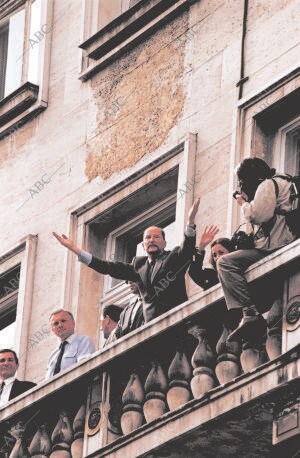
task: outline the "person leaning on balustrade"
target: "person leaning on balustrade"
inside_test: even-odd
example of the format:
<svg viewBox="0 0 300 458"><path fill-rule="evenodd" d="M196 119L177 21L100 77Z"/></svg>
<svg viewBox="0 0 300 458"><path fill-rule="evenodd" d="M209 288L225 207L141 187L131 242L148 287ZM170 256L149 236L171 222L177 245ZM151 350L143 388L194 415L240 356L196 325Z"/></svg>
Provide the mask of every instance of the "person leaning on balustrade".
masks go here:
<svg viewBox="0 0 300 458"><path fill-rule="evenodd" d="M1 349L0 352L0 407L6 403L10 400L16 397L37 385L35 383L28 381L21 381L16 378L16 373L19 366L19 363L17 355L14 350L8 349Z"/></svg>
<svg viewBox="0 0 300 458"><path fill-rule="evenodd" d="M248 224L252 226L253 242L253 248L241 249L223 256L217 261L217 269L232 323L235 323L233 332L228 336L228 340L247 340L254 335L259 339L266 334L266 321L258 311L244 274L248 267L279 248L285 246L297 238L290 230L283 215L277 213L277 211L290 211L292 206L290 198L290 182L279 177L272 179L274 173L264 160L254 157L245 159L237 168L238 189L234 196L242 211L244 217ZM276 179L277 187L272 181ZM275 191L278 186L278 193Z"/></svg>
<svg viewBox="0 0 300 458"><path fill-rule="evenodd" d="M164 231L158 227L150 227L146 229L143 235L143 247L146 252L146 256L134 257L131 263L113 262L109 262L95 257L91 254L84 251L77 247L72 240L68 239L64 234L61 236L54 232L52 233L61 244L79 256L79 261L83 262L91 268L102 274L106 274L119 279L136 282L138 285L143 302L143 311L145 323L187 300L185 280L185 275L194 254L195 246L195 217L199 208L200 198L194 202L189 212L187 225L183 243L169 251L165 250L166 244Z"/></svg>
<svg viewBox="0 0 300 458"><path fill-rule="evenodd" d="M120 318L121 313L123 309L117 305L111 304L104 307L102 311L101 328L103 332L104 338L106 339L102 347L104 347L113 342L117 340L116 332L118 327L118 323Z"/></svg>
<svg viewBox="0 0 300 458"><path fill-rule="evenodd" d="M136 329L144 324L143 307L142 299L138 288L138 284L134 282L128 281L129 286L131 291L135 296L124 309L121 314L116 332L116 337L119 338L123 336Z"/></svg>
<svg viewBox="0 0 300 458"><path fill-rule="evenodd" d="M79 335L74 332L75 328L75 321L71 312L62 309L58 309L51 314L49 319L50 321L50 325L54 334L59 338L60 343L57 347L51 354L48 361L47 369L45 379L48 379L52 376L70 367L78 362L81 358L92 355L96 350L93 341L89 336Z"/></svg>

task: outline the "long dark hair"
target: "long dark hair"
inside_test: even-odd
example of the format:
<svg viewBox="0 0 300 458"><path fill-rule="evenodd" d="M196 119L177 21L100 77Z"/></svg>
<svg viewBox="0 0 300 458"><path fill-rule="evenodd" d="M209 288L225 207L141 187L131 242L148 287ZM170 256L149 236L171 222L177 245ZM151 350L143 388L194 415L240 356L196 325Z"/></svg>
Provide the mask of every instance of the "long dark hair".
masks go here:
<svg viewBox="0 0 300 458"><path fill-rule="evenodd" d="M234 245L230 239L225 237L223 238L219 238L213 241L211 245L211 250L215 245L219 244L229 251L227 252L232 252L235 250ZM210 253L210 257L209 261L210 263L216 271L216 262L213 257L212 254L212 250Z"/></svg>
<svg viewBox="0 0 300 458"><path fill-rule="evenodd" d="M275 174L275 170L270 168L267 163L263 160L254 156L253 158L246 158L238 167L236 171L239 183L240 190L247 194L249 201L252 201L258 186L266 179L270 178Z"/></svg>

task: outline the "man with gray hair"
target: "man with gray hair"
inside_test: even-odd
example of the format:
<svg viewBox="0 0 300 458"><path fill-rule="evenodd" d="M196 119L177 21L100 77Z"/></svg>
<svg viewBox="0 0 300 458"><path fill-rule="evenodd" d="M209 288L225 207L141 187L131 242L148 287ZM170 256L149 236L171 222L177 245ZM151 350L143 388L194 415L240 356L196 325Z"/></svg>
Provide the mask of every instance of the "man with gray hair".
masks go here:
<svg viewBox="0 0 300 458"><path fill-rule="evenodd" d="M61 309L60 309L53 312L50 316L50 325L53 332L60 340L60 344L51 354L49 358L45 379L48 379L52 376L70 367L78 362L79 357L88 356L96 351L92 339L88 336L79 335L74 332L75 328L75 321L71 312Z"/></svg>

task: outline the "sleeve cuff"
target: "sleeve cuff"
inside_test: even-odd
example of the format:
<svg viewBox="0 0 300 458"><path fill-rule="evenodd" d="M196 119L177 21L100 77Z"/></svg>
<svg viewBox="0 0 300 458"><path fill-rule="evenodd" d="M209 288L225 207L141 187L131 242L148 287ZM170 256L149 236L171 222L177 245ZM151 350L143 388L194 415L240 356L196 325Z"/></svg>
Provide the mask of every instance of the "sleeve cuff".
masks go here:
<svg viewBox="0 0 300 458"><path fill-rule="evenodd" d="M196 231L194 227L193 229L192 227L187 225L186 227L185 234L188 237L194 237L196 235Z"/></svg>
<svg viewBox="0 0 300 458"><path fill-rule="evenodd" d="M80 255L78 257L78 261L83 263L84 264L88 266L91 263L92 259L92 254L83 250L81 250Z"/></svg>

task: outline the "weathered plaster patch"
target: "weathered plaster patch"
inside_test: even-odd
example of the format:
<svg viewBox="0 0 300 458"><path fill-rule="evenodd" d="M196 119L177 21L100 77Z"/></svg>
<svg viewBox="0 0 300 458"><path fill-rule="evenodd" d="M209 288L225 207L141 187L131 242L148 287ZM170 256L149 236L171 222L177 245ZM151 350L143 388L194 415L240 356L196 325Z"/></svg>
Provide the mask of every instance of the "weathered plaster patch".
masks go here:
<svg viewBox="0 0 300 458"><path fill-rule="evenodd" d="M89 180L99 176L105 179L124 168L131 167L146 154L155 150L165 141L171 129L175 126L184 106L185 94L183 83L184 70L186 17L183 16L167 26L163 31L158 31L147 43L143 43L110 67L93 81L95 98L99 110L97 122L98 126L96 135L87 142L86 174ZM181 35L180 41L176 38Z"/></svg>

